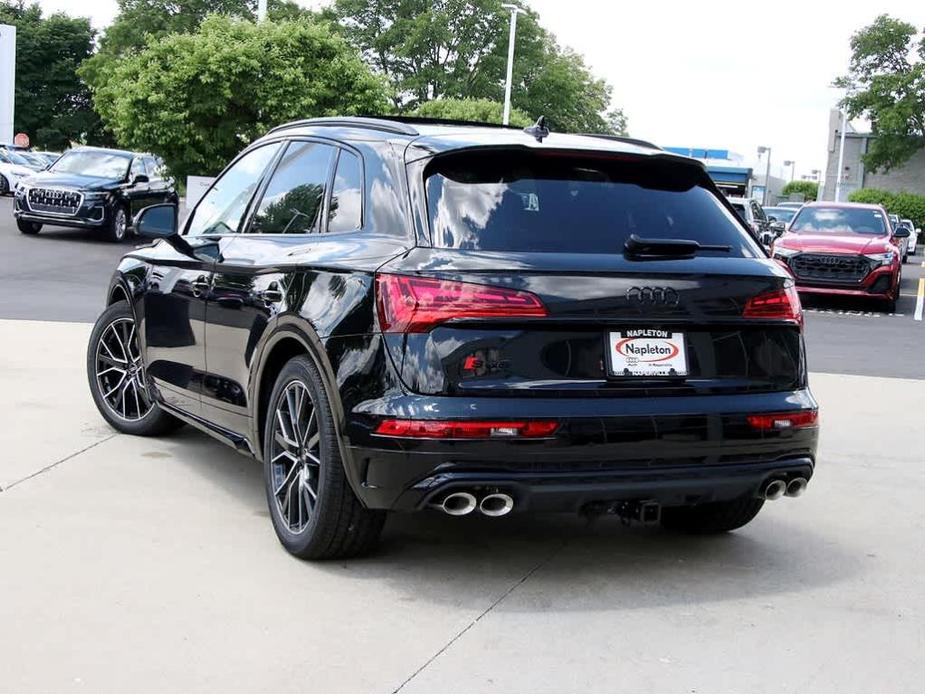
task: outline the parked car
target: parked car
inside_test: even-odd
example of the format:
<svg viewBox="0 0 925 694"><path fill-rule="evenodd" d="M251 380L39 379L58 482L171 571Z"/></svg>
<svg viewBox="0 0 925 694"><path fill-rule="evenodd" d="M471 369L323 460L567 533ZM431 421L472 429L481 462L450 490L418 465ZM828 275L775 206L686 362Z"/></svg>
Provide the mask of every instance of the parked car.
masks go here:
<svg viewBox="0 0 925 694"><path fill-rule="evenodd" d="M112 241L122 241L129 231L132 217L143 208L154 204L167 202L176 204L178 199L173 180L165 171L162 160L150 154L80 146L68 151L46 170L21 180L15 188L14 214L19 230L25 234L38 234L43 225L96 229L100 230Z"/></svg>
<svg viewBox="0 0 925 694"><path fill-rule="evenodd" d="M0 148L0 195L5 195L11 193L17 184L23 179L35 173L33 168L31 167L14 152L10 152L3 148Z"/></svg>
<svg viewBox="0 0 925 694"><path fill-rule="evenodd" d="M795 216L799 208L775 206L763 207L763 209L775 234L775 238L784 232L787 225Z"/></svg>
<svg viewBox="0 0 925 694"><path fill-rule="evenodd" d="M903 226L893 228L884 209L877 205L820 202L804 205L782 236L775 242L771 255L792 272L800 293L838 295L880 300L890 312L894 311L900 290L902 254L900 242L910 234Z"/></svg>
<svg viewBox="0 0 925 694"><path fill-rule="evenodd" d="M32 153L40 157L44 160L46 166L52 165L62 154L57 152L41 151L35 151Z"/></svg>
<svg viewBox="0 0 925 694"><path fill-rule="evenodd" d="M909 255L915 255L919 231L915 226L911 219L901 219L900 224L909 230L910 234L905 245L906 254L903 259L905 263Z"/></svg>
<svg viewBox="0 0 925 694"><path fill-rule="evenodd" d="M299 121L276 128L244 150L220 175L179 228L175 205L152 206L135 219L139 235L159 240L122 258L108 291L108 305L91 332L87 360L89 385L100 414L120 432L155 436L186 422L262 461L269 512L279 540L290 553L308 558L356 555L374 546L387 512L437 510L456 516L532 511L608 512L687 531L724 532L749 523L767 499L802 493L815 468L817 406L807 384L800 303L790 274L763 253L698 161L618 138L551 134L541 124L522 130L357 118Z"/></svg>
<svg viewBox="0 0 925 694"><path fill-rule="evenodd" d="M760 203L756 200L748 198L729 198L729 202L742 219L751 229L754 235L767 249L783 229L773 227Z"/></svg>

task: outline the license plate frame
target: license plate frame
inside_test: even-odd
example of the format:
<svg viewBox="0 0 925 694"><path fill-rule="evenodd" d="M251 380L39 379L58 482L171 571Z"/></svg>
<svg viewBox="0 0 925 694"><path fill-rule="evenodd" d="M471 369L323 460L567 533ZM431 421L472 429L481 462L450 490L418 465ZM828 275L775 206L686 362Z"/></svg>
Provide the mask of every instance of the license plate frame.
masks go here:
<svg viewBox="0 0 925 694"><path fill-rule="evenodd" d="M626 328L606 332L604 336L606 353L607 375L612 378L683 378L689 375L689 366L686 336L684 332L658 328Z"/></svg>

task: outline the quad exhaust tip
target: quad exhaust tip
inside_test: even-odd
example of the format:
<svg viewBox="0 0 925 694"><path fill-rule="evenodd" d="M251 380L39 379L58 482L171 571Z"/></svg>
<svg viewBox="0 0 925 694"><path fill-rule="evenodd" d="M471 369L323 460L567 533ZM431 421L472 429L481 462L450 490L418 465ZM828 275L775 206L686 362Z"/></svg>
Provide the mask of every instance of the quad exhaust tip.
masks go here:
<svg viewBox="0 0 925 694"><path fill-rule="evenodd" d="M446 496L443 501L438 507L450 516L463 516L472 513L476 508L478 504L476 498L473 494L466 492L455 492Z"/></svg>
<svg viewBox="0 0 925 694"><path fill-rule="evenodd" d="M510 495L503 493L494 493L485 496L481 501L479 505L479 509L482 514L491 517L498 517L506 515L512 511L514 503L513 499Z"/></svg>
<svg viewBox="0 0 925 694"><path fill-rule="evenodd" d="M764 491L764 498L767 500L775 500L781 498L787 492L788 486L784 480L776 479L768 483Z"/></svg>

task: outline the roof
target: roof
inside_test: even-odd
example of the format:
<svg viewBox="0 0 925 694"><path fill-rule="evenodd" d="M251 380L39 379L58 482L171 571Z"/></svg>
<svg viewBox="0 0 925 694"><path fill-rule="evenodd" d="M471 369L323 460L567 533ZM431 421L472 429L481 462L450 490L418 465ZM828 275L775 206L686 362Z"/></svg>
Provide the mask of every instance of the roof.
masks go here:
<svg viewBox="0 0 925 694"><path fill-rule="evenodd" d="M69 150L74 152L79 151L95 151L108 154L119 155L130 157L141 155L145 155L147 153L129 151L125 150L81 145L81 146L74 147Z"/></svg>
<svg viewBox="0 0 925 694"><path fill-rule="evenodd" d="M813 201L804 203L804 207L815 207L838 208L849 208L862 209L881 210L882 206L878 204L857 203L847 202L823 201Z"/></svg>
<svg viewBox="0 0 925 694"><path fill-rule="evenodd" d="M521 128L490 124L428 119L394 118L338 117L307 119L281 125L271 130L268 135L284 132L334 136L346 139L401 139L421 150L421 157L459 149L485 147L523 147L533 149L559 149L613 152L673 160L702 167L697 160L667 152L651 143L637 139L610 135L550 133L541 140Z"/></svg>

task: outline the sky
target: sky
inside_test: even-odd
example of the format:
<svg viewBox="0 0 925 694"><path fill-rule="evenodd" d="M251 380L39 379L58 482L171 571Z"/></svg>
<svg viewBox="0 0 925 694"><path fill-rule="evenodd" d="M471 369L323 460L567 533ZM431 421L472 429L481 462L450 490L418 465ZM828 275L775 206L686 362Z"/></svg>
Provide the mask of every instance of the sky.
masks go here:
<svg viewBox="0 0 925 694"><path fill-rule="evenodd" d="M560 44L580 52L596 76L604 78L613 86L613 104L626 112L630 134L666 146L725 149L741 154L747 163L763 171L766 162L757 155L758 146L771 147L771 174L789 178L790 172L782 167L783 160L795 160L795 177L825 168L828 113L841 97L841 92L829 86L834 78L847 71L851 35L883 12L925 28L925 4L920 0L879 0L875 3L825 0L777 0L773 2L706 2L650 0L617 3L605 0L523 0L539 13L541 24L555 34ZM104 28L116 14L116 0L94 0L79 4L72 0L38 0L47 11L61 10L76 15L89 15L97 28ZM302 5L312 7L326 4L324 0L299 0Z"/></svg>

